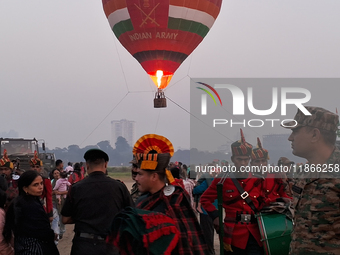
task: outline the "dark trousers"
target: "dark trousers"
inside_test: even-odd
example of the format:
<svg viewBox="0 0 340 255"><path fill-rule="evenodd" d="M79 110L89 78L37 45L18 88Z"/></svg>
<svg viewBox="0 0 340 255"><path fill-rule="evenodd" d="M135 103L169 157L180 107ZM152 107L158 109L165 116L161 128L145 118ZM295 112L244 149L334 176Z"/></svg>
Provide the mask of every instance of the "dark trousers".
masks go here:
<svg viewBox="0 0 340 255"><path fill-rule="evenodd" d="M247 244L246 249L241 249L234 246L232 246L232 248L233 252L228 252L224 251L224 255L263 255L264 253L263 248L259 246L257 242L254 237L250 234L249 237Z"/></svg>
<svg viewBox="0 0 340 255"><path fill-rule="evenodd" d="M214 247L214 231L213 222L210 216L209 215L201 214L200 215L200 225L203 231L204 237L208 246L209 255L213 255L215 254Z"/></svg>
<svg viewBox="0 0 340 255"><path fill-rule="evenodd" d="M79 237L74 237L71 251L71 255L119 255L119 252L117 248L110 244L108 244L103 240L96 240L87 238Z"/></svg>

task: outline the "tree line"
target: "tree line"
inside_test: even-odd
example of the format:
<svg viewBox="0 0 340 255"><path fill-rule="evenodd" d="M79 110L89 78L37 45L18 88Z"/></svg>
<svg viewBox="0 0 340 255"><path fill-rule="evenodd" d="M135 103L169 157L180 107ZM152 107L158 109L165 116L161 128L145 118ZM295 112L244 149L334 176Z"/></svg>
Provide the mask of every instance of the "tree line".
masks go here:
<svg viewBox="0 0 340 255"><path fill-rule="evenodd" d="M132 152L132 147L128 143L124 137L118 137L115 145L115 149L113 149L108 140L98 142L96 145L91 145L81 148L77 145L70 145L66 148L61 148L57 147L54 149L50 149L46 148L46 153L54 153L56 158L63 160L65 166L68 162L79 162L84 161L83 156L86 151L92 148L97 148L102 150L106 152L110 158L109 162L109 166L129 166L131 161L133 157ZM190 150L177 150L171 159L172 163L177 161L187 165L192 164L206 164L214 161L215 160L229 160L226 154L222 152L212 152L200 151L194 148Z"/></svg>

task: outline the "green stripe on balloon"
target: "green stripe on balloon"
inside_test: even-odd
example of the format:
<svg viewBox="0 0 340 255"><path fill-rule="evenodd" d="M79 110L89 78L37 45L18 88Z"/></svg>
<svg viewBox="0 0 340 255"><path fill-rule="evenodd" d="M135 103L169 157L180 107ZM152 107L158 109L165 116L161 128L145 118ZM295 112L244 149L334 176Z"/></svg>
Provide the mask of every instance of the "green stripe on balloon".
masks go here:
<svg viewBox="0 0 340 255"><path fill-rule="evenodd" d="M209 31L209 28L201 23L189 20L182 19L169 17L168 22L168 28L171 29L180 30L198 34L199 35L204 38Z"/></svg>
<svg viewBox="0 0 340 255"><path fill-rule="evenodd" d="M202 37L205 37L208 32L209 32L209 28L201 23L189 20L182 19L169 17L168 22L168 27L169 29L180 30L197 34ZM121 21L114 25L113 29L112 29L118 39L121 34L122 34L129 31L133 31L134 29L132 23L130 19L122 21Z"/></svg>
<svg viewBox="0 0 340 255"><path fill-rule="evenodd" d="M114 25L113 29L112 29L116 37L119 38L121 34L122 34L129 31L133 31L134 29L132 24L131 19L126 20L122 21L121 21Z"/></svg>

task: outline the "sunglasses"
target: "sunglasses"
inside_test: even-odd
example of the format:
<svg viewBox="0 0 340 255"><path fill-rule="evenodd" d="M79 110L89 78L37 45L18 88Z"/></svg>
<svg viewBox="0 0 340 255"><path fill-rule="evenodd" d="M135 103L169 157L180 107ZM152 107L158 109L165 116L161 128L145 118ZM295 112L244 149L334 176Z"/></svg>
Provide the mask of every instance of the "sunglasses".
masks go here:
<svg viewBox="0 0 340 255"><path fill-rule="evenodd" d="M35 165L36 166L32 166L32 168L39 168L37 169L41 168L41 166Z"/></svg>
<svg viewBox="0 0 340 255"><path fill-rule="evenodd" d="M139 173L135 171L131 171L131 173L134 177L135 176Z"/></svg>

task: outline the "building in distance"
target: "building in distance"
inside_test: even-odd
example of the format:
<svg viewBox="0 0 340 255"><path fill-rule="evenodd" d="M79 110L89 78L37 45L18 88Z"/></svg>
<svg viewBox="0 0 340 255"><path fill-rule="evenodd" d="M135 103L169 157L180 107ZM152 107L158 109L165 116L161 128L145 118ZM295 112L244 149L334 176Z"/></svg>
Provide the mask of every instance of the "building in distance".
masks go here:
<svg viewBox="0 0 340 255"><path fill-rule="evenodd" d="M136 140L136 122L130 120L122 119L120 120L112 120L111 123L111 144L112 148L115 148L115 144L117 140L118 137L120 136L126 139L126 140L130 146L133 146Z"/></svg>

